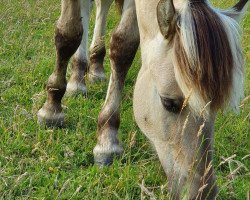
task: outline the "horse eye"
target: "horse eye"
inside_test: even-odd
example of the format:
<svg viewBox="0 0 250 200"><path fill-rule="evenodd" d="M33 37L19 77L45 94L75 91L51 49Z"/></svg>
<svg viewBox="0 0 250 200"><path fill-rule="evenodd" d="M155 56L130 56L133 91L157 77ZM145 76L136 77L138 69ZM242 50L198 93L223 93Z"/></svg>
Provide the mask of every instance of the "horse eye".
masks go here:
<svg viewBox="0 0 250 200"><path fill-rule="evenodd" d="M162 97L161 96L161 101L166 110L168 111L176 114L180 112L182 107L183 101L182 99L173 99Z"/></svg>

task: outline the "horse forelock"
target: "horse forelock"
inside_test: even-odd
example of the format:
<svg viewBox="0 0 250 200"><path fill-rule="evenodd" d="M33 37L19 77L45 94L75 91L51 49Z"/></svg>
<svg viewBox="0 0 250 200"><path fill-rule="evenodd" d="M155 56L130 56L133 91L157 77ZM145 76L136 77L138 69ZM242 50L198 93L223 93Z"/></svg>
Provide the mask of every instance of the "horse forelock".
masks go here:
<svg viewBox="0 0 250 200"><path fill-rule="evenodd" d="M235 108L239 98L236 90L241 90L234 84L239 84L237 79L242 79L242 72L243 60L239 38L239 26L234 20L219 13L204 1L196 1L187 2L187 3L180 12L180 23L174 41L174 53L175 75L178 83L185 96L187 97L192 89L189 102L190 107L197 113L204 109L208 114L210 110L216 111L230 104Z"/></svg>

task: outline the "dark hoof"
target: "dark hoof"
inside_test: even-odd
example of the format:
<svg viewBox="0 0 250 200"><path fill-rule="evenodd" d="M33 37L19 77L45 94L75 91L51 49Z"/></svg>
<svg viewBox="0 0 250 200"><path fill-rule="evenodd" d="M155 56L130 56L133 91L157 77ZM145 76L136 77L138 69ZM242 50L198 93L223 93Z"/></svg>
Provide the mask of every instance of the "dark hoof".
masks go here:
<svg viewBox="0 0 250 200"><path fill-rule="evenodd" d="M100 166L108 166L112 164L114 159L117 158L121 157L121 156L123 152L123 148L119 145L113 145L113 146L108 148L106 147L100 146L102 145L98 145L93 149L95 163Z"/></svg>
<svg viewBox="0 0 250 200"><path fill-rule="evenodd" d="M99 166L109 166L113 164L114 156L112 155L101 155L103 156L99 155L101 156L95 156L95 164Z"/></svg>

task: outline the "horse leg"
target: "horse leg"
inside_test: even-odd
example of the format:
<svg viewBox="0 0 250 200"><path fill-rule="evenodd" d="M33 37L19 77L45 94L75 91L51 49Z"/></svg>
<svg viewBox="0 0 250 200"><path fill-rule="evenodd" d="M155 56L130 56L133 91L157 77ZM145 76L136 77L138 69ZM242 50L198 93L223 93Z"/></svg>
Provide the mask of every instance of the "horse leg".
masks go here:
<svg viewBox="0 0 250 200"><path fill-rule="evenodd" d="M109 9L113 1L114 0L95 0L96 6L96 17L95 24L94 33L92 41L90 48L90 55L89 62L90 60L89 75L89 80L92 82L101 81L105 80L104 68L103 65L104 59L106 52L105 45L105 41L104 37L105 35L106 21Z"/></svg>
<svg viewBox="0 0 250 200"><path fill-rule="evenodd" d="M87 71L88 65L88 37L89 23L90 13L91 15L92 0L81 0L80 3L81 9L82 25L84 30L82 39L81 43L73 57L72 66L72 74L70 79L68 82L67 86L66 91L68 95L75 95L80 94L85 95L87 91L85 83L85 75Z"/></svg>
<svg viewBox="0 0 250 200"><path fill-rule="evenodd" d="M112 35L110 49L110 54L112 73L110 77L109 87L108 90L104 106L101 111L98 118L98 142L96 146L93 150L96 164L105 165L111 164L113 160L113 156L122 154L123 150L117 138L117 135L120 122L120 109L121 95L125 80L126 75L131 65L139 45L139 32L137 22L134 0L128 0L124 2L123 9L122 17L120 22L116 30Z"/></svg>
<svg viewBox="0 0 250 200"><path fill-rule="evenodd" d="M38 112L38 123L47 125L48 126L62 126L64 122L64 116L61 105L61 100L65 92L66 88L66 77L67 65L71 57L77 49L81 41L83 30L81 21L80 8L80 0L62 0L61 15L57 23L55 33L55 42L57 55L56 64L55 68L53 72L50 76L47 85L47 100L43 106Z"/></svg>

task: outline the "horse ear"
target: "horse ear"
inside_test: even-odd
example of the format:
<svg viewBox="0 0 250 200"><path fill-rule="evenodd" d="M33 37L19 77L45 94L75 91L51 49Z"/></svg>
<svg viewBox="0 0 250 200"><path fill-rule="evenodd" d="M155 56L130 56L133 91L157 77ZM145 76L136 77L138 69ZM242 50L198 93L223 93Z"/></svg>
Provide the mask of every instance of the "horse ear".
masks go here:
<svg viewBox="0 0 250 200"><path fill-rule="evenodd" d="M157 18L159 27L161 32L165 39L171 40L173 37L175 33L176 17L177 16L176 11L173 4L173 0L160 0L157 6Z"/></svg>
<svg viewBox="0 0 250 200"><path fill-rule="evenodd" d="M236 5L232 7L232 9L227 11L223 11L222 13L234 19L239 22L242 18L246 12L247 11L248 3L250 1L246 0L240 0Z"/></svg>
<svg viewBox="0 0 250 200"><path fill-rule="evenodd" d="M243 8L247 5L248 1L249 0L241 0L233 7L236 11L240 12L245 9Z"/></svg>

